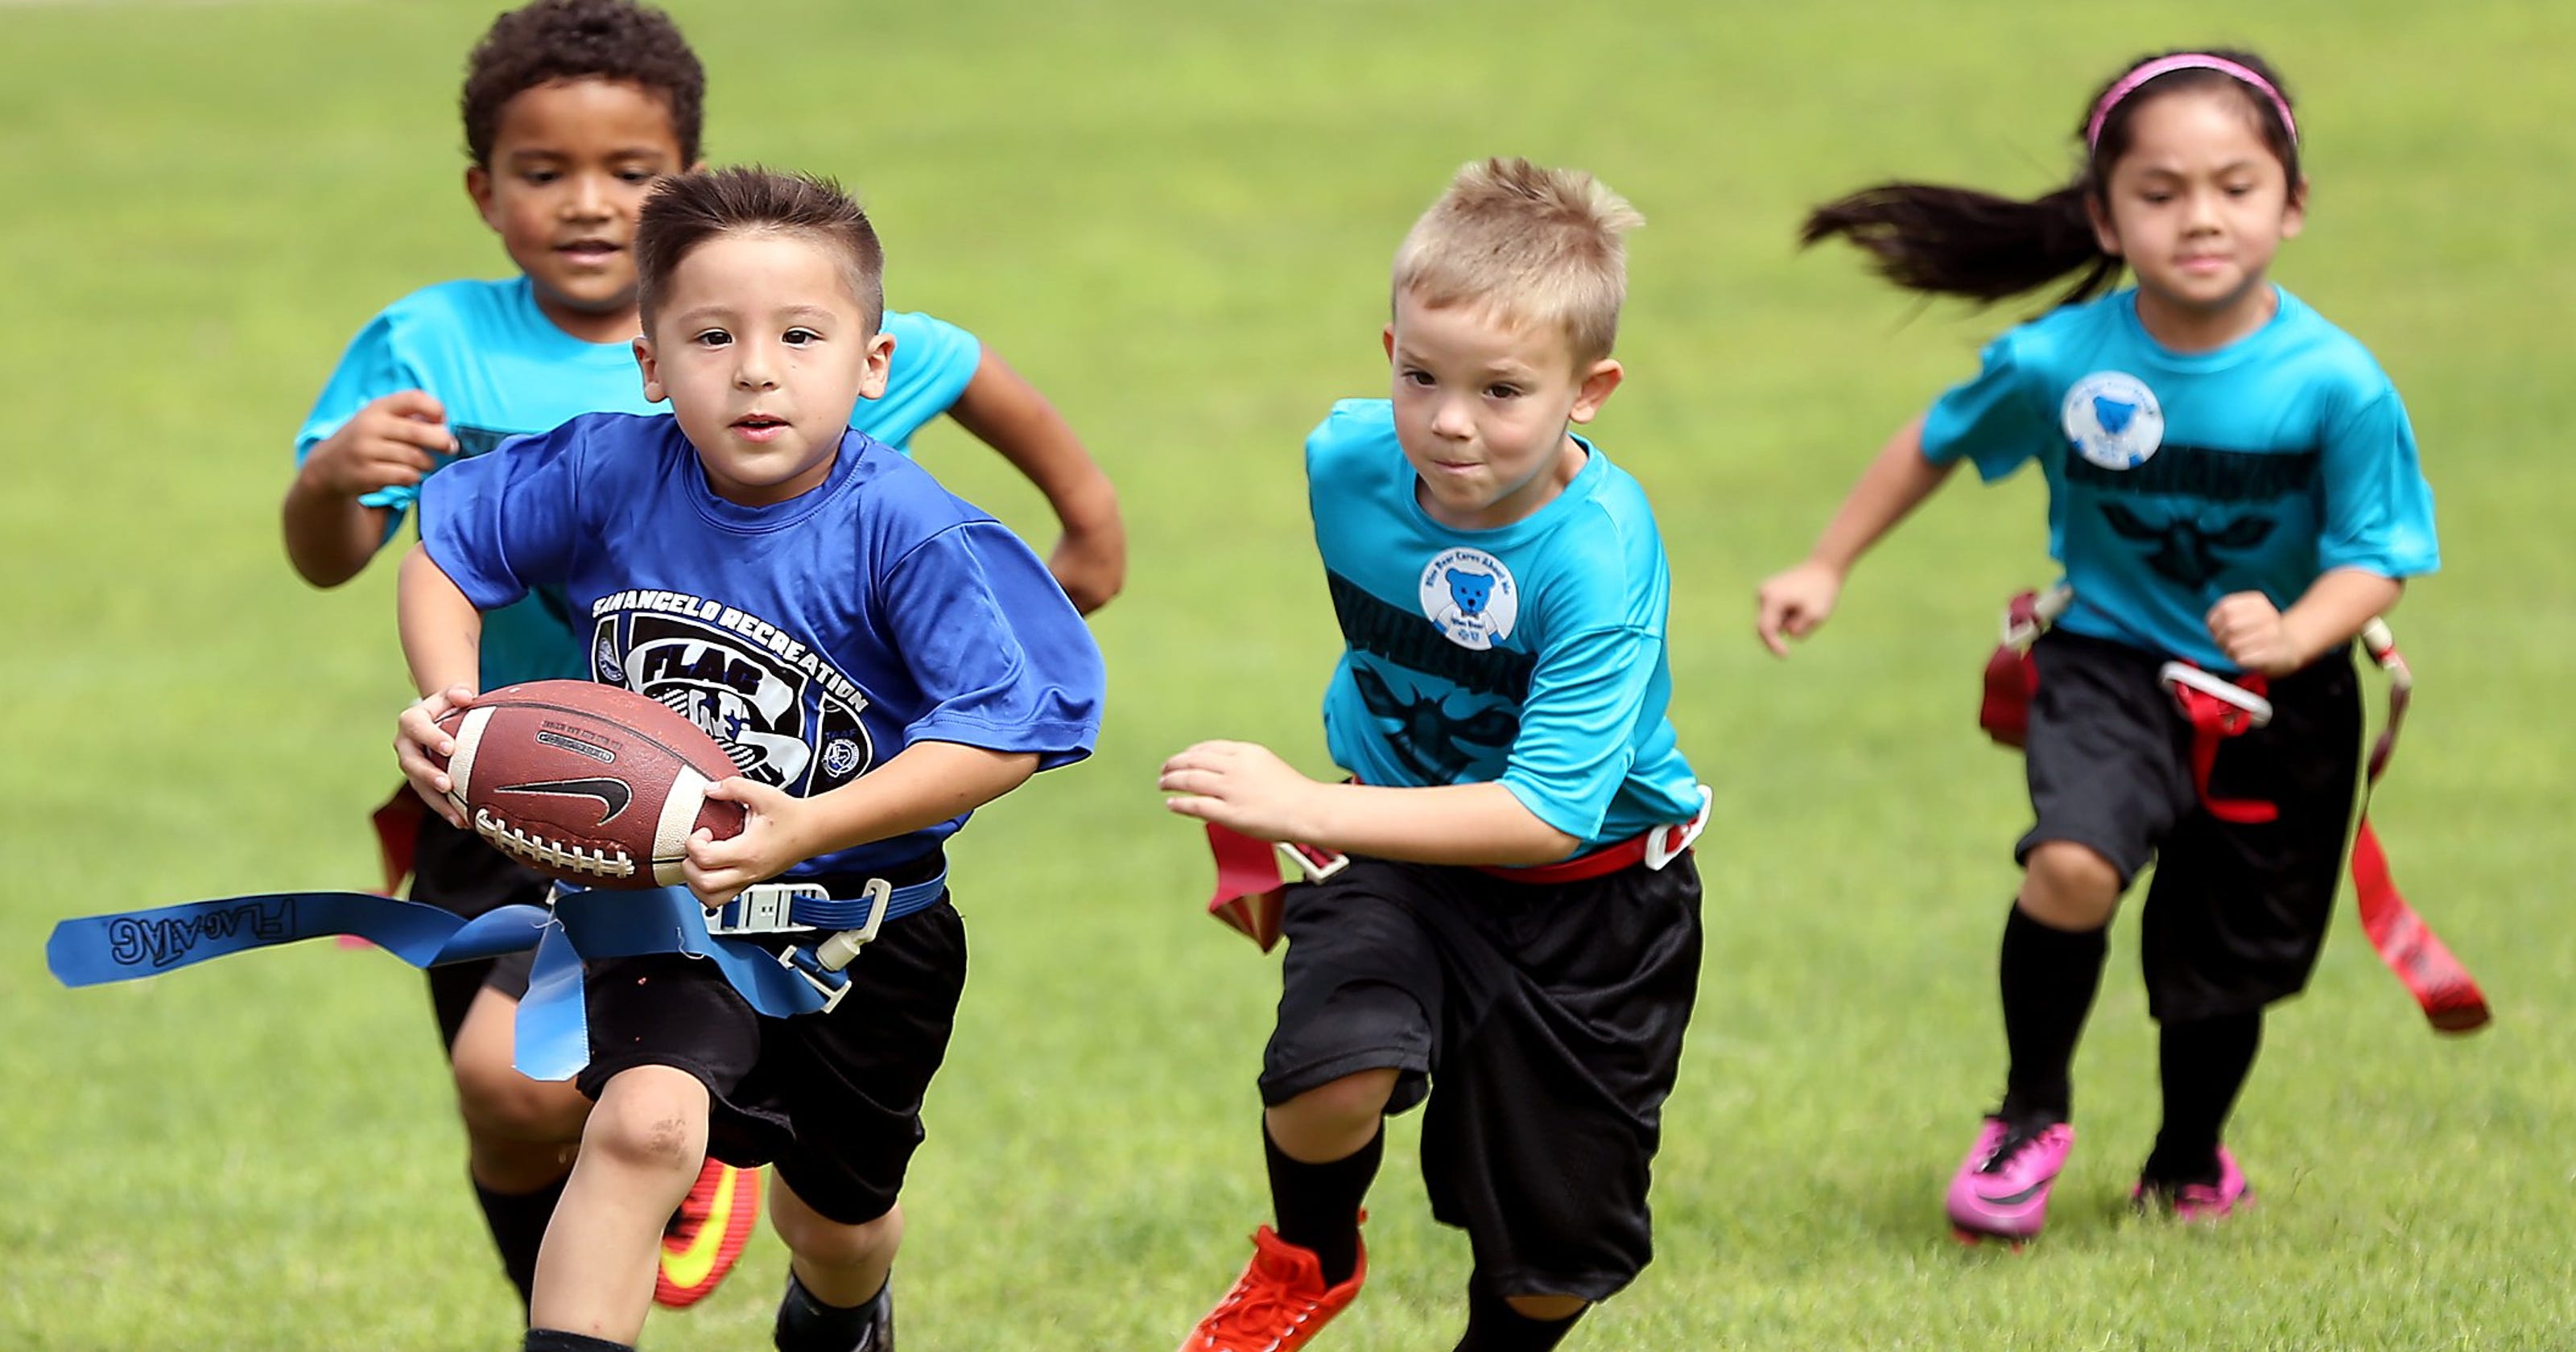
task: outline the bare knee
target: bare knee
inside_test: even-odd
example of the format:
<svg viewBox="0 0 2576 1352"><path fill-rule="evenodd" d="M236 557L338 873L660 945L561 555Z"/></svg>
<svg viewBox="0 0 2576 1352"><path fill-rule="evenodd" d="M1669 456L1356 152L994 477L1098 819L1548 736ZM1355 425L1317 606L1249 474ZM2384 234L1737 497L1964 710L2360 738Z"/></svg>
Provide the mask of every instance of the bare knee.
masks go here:
<svg viewBox="0 0 2576 1352"><path fill-rule="evenodd" d="M854 1225L831 1220L812 1210L782 1187L772 1189L771 1221L782 1242L798 1257L829 1268L843 1269L867 1266L898 1248L905 1225L899 1204L876 1219Z"/></svg>
<svg viewBox="0 0 2576 1352"><path fill-rule="evenodd" d="M2077 932L2098 929L2108 923L2117 905L2122 887L2119 871L2108 859L2090 847L2066 841L2044 841L2033 848L2025 861L2026 874L2018 905L2033 918L2056 929Z"/></svg>
<svg viewBox="0 0 2576 1352"><path fill-rule="evenodd" d="M669 1067L646 1065L612 1077L591 1113L580 1143L584 1159L595 1157L628 1170L688 1178L699 1172L705 1156L708 1099L706 1090L693 1076Z"/></svg>
<svg viewBox="0 0 2576 1352"><path fill-rule="evenodd" d="M1566 1295L1511 1295L1503 1298L1515 1313L1526 1319L1547 1322L1558 1322L1572 1317L1584 1310L1589 1303L1581 1297Z"/></svg>
<svg viewBox="0 0 2576 1352"><path fill-rule="evenodd" d="M1269 1109L1266 1118L1273 1140L1292 1158L1307 1162L1323 1162L1343 1158L1367 1144L1375 1135L1399 1074L1393 1068L1378 1068L1353 1073L1307 1091Z"/></svg>

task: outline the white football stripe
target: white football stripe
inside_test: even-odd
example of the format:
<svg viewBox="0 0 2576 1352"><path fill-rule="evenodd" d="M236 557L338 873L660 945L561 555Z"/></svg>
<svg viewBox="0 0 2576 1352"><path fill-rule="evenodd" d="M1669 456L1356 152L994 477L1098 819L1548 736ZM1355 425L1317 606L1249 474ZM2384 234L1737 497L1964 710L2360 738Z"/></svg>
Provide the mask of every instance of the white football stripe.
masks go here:
<svg viewBox="0 0 2576 1352"><path fill-rule="evenodd" d="M681 864L685 857L687 843L712 782L692 767L682 766L664 803L657 825L653 851L653 870L656 883L665 886L681 885L684 881Z"/></svg>
<svg viewBox="0 0 2576 1352"><path fill-rule="evenodd" d="M470 780L480 740L494 710L489 706L468 708L453 737L455 746L448 768L451 786L448 796L452 804L461 812L469 811L467 804Z"/></svg>

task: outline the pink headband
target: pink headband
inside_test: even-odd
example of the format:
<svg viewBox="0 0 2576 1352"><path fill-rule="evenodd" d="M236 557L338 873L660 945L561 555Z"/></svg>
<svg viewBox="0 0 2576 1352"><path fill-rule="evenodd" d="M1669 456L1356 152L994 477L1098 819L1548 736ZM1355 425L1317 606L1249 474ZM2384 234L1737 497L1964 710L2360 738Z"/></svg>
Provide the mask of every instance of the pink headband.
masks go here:
<svg viewBox="0 0 2576 1352"><path fill-rule="evenodd" d="M2176 71L2191 69L2206 69L2223 73L2255 89L2269 100L2294 144L2298 141L2296 125L2286 100L2267 79L2243 64L2207 54L2180 54L2154 59L2130 71L2106 91L2092 113L2084 134L2088 149L2095 146L2108 115L2123 100L2151 80Z"/></svg>

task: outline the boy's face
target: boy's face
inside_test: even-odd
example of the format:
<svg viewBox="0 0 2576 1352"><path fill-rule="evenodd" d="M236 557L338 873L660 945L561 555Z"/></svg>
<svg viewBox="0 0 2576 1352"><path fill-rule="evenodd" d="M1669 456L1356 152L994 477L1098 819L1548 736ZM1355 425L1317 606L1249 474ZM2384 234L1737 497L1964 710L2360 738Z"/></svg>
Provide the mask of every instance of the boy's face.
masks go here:
<svg viewBox="0 0 2576 1352"><path fill-rule="evenodd" d="M490 164L467 169L466 189L514 262L531 279L539 306L564 331L592 342L615 342L634 336L636 269L631 248L638 207L655 178L685 169L665 99L632 84L585 77L535 86L512 97L499 111Z"/></svg>
<svg viewBox="0 0 2576 1352"><path fill-rule="evenodd" d="M1585 455L1566 433L1568 422L1588 422L1621 380L1622 368L1607 357L1578 367L1563 333L1542 325L1511 326L1472 306L1431 308L1408 293L1398 295L1384 339L1393 373L1392 409L1398 438L1418 478L1417 499L1435 520L1457 529L1491 529L1522 519L1554 498L1581 467Z"/></svg>
<svg viewBox="0 0 2576 1352"><path fill-rule="evenodd" d="M893 339L869 330L861 301L852 291L846 260L835 246L801 233L720 233L695 247L678 264L660 299L651 331L634 344L649 401L669 400L682 429L695 447L713 491L729 501L748 506L769 506L809 491L827 479L857 400L883 394Z"/></svg>

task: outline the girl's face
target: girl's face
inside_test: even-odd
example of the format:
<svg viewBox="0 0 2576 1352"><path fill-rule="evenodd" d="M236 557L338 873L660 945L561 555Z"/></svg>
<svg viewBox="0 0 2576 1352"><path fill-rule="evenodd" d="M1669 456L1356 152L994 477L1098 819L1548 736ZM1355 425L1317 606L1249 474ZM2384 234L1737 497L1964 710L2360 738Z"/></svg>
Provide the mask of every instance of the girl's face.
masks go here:
<svg viewBox="0 0 2576 1352"><path fill-rule="evenodd" d="M2153 97L2135 107L2128 124L2130 145L2111 168L2102 201L2092 205L2096 234L2104 251L2124 258L2139 280L2142 316L2154 331L2160 318L2179 331L2204 333L2216 327L2228 340L2259 327L2273 311L2266 273L2280 242L2298 234L2304 217L2304 183L2294 184L2259 130L2255 112L2242 94L2230 89L2193 87Z"/></svg>

